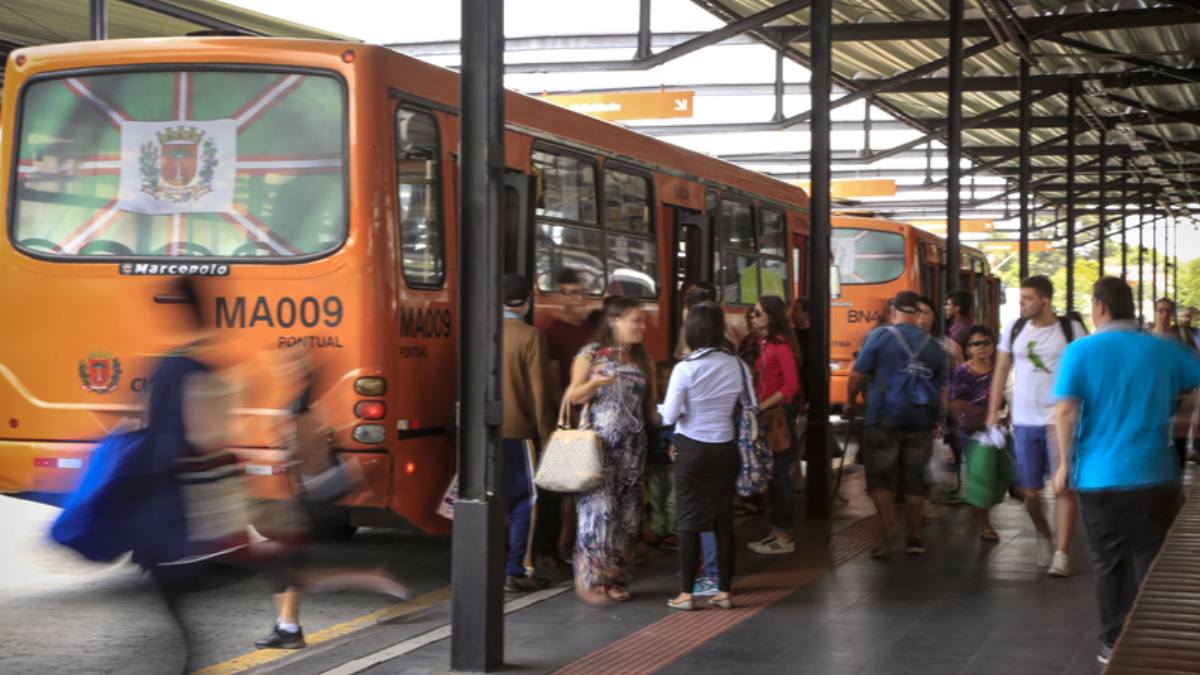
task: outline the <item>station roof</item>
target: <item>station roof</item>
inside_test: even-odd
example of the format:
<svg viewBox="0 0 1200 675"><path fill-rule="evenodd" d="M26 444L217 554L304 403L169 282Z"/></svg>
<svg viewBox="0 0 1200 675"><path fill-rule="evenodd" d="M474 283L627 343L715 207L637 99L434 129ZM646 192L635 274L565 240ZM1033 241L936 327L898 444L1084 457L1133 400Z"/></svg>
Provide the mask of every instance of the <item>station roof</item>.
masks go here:
<svg viewBox="0 0 1200 675"><path fill-rule="evenodd" d="M163 37L180 36L199 31L212 30L234 31L265 36L337 40L352 40L346 36L279 19L214 0L191 0L172 2L160 0L108 0L108 38ZM0 60L13 50L25 46L90 40L89 3L85 0L4 0L0 5Z"/></svg>
<svg viewBox="0 0 1200 675"><path fill-rule="evenodd" d="M1036 0L1035 4L1012 5L1009 0L977 0L966 3L964 30L963 153L994 173L1015 177L1017 164L1020 60L1023 54L1032 64L1033 164L1041 202L1063 202L1065 185L1055 168L1066 168L1067 88L1078 86L1077 161L1079 184L1098 184L1100 130L1106 130L1109 194L1137 180L1122 176L1120 156L1164 198L1172 194L1183 203L1200 202L1200 20L1200 1L1184 0L1148 4L1140 0L1120 0L1114 4ZM835 0L833 4L833 65L835 82L852 93L842 101L867 98L940 141L946 125L949 21L946 0ZM809 12L806 0L692 0L729 24L747 24L773 10L776 17L749 34L807 66ZM1080 194L1079 203L1095 202L1096 193ZM804 114L783 120L782 125L808 119Z"/></svg>

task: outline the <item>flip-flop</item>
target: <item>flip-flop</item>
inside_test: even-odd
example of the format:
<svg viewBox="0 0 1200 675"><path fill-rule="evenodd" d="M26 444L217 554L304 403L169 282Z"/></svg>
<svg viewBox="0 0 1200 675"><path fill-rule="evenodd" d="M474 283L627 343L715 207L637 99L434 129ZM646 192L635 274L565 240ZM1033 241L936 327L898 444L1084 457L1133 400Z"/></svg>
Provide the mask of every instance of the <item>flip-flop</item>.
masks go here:
<svg viewBox="0 0 1200 675"><path fill-rule="evenodd" d="M608 587L605 592L606 596L611 600L619 602L623 602L630 601L632 598L631 594L626 590L615 587Z"/></svg>

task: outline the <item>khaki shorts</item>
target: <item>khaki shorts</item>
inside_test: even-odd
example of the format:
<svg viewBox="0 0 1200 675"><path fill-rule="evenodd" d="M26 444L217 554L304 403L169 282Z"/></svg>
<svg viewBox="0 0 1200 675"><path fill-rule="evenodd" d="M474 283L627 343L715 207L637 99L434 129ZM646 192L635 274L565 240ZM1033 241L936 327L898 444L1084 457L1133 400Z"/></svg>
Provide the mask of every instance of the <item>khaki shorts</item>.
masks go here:
<svg viewBox="0 0 1200 675"><path fill-rule="evenodd" d="M909 431L886 426L875 425L865 428L862 455L862 459L865 467L868 490L884 489L907 496L922 497L928 496L929 486L926 477L926 469L932 454L933 442L933 430Z"/></svg>

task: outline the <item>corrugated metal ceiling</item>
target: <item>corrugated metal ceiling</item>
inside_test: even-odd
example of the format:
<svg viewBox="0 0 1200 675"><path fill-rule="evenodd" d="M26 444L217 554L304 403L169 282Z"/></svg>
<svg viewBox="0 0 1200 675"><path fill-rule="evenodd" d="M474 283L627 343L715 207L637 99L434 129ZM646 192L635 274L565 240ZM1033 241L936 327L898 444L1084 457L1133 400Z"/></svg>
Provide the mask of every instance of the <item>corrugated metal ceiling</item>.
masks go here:
<svg viewBox="0 0 1200 675"><path fill-rule="evenodd" d="M1122 0L1115 4L1045 0L1019 6L1003 5L1008 0L966 0L966 20L984 18L980 2L994 2L1026 20L1056 16L1069 24L1055 35L1121 53L1126 61L1044 39L1034 39L1027 48L1035 57L1033 75L1079 75L1086 80L1088 74L1166 72L1158 66L1185 71L1191 78L1153 86L1110 86L1102 96L1081 96L1079 105L1099 108L1110 94L1148 105L1150 113L1119 104L1125 116L1103 118L1109 145L1121 146L1127 141L1111 131L1116 122L1132 119L1141 138L1150 144L1155 136L1164 138L1168 147L1154 155L1169 175L1174 164L1200 165L1200 152L1185 151L1169 152L1174 144L1200 139L1200 126L1164 118L1160 111L1179 111L1191 115L1200 109L1200 10L1189 3L1148 5L1139 0ZM857 81L891 78L946 57L948 39L888 40L838 40L833 43L833 72L838 83L855 90ZM948 21L948 2L925 0L833 0L834 24L869 24L927 21ZM878 93L874 101L925 127L946 117L947 94L938 92ZM965 77L996 76L1016 77L1019 71L1019 55L1009 42L965 59L963 69ZM1071 32L1070 23L1094 18L1098 13L1115 12L1112 17L1180 12L1183 19L1174 24ZM749 16L776 5L784 0L693 0L726 21ZM963 116L967 119L1020 100L1016 90L1006 91L964 91ZM966 129L963 133L964 151L970 154L972 146L1018 146L1018 129ZM1058 93L1032 105L1034 116L1064 116L1067 108L1067 94ZM809 13L806 9L769 24L769 28L809 26ZM1034 128L1030 134L1034 145L1064 135L1066 128ZM792 54L802 62L807 60L808 40L803 38L791 43ZM1090 130L1076 137L1079 145L1099 144L1099 133ZM1065 159L1057 157L1034 157L1034 166L1065 165ZM986 35L964 38L964 49L985 41ZM1200 180L1200 172L1176 175L1191 180ZM947 77L945 68L926 77ZM1096 158L1092 155L1080 155L1080 163ZM1079 181L1092 182L1095 177L1084 174Z"/></svg>

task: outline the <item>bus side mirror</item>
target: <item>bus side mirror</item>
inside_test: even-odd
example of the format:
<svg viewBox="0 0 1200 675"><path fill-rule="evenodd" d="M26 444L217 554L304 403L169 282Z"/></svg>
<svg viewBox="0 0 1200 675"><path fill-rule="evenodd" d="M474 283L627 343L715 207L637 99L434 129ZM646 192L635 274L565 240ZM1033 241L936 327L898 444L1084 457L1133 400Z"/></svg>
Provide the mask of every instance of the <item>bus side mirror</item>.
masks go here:
<svg viewBox="0 0 1200 675"><path fill-rule="evenodd" d="M831 264L829 271L829 281L830 299L837 299L841 297L842 287L839 267L835 264Z"/></svg>

